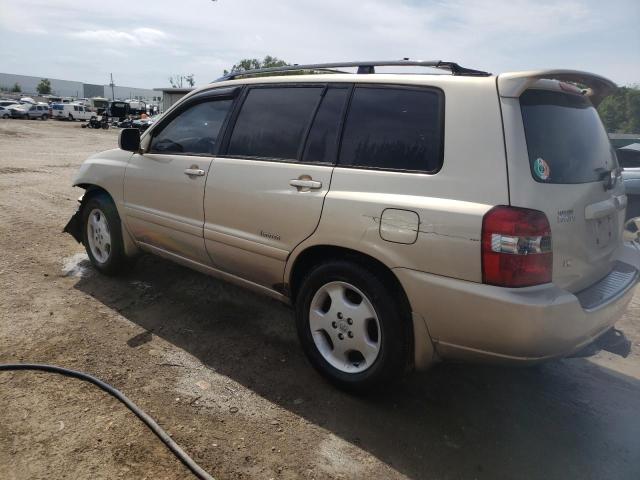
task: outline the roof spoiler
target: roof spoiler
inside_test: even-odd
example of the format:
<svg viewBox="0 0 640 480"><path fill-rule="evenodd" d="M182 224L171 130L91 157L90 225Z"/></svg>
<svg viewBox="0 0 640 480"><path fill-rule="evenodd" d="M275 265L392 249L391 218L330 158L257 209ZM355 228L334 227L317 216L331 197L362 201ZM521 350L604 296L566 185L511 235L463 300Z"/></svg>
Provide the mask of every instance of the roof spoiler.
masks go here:
<svg viewBox="0 0 640 480"><path fill-rule="evenodd" d="M498 90L501 97L506 97L517 98L528 88L540 79L548 79L575 83L588 88L587 94L594 106L598 106L603 99L614 91L618 87L615 83L604 77L594 74L581 71L555 69L557 70L544 70L519 72L500 74L497 80Z"/></svg>

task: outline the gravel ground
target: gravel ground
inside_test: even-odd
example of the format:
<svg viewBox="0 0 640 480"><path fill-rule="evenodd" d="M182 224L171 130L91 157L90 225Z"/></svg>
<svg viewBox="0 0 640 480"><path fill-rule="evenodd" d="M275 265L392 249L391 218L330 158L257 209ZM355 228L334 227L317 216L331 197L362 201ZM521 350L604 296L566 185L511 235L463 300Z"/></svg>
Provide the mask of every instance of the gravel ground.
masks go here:
<svg viewBox="0 0 640 480"><path fill-rule="evenodd" d="M374 397L351 397L330 387L309 367L297 343L291 311L280 304L148 255L126 277L105 278L92 270L81 246L60 230L74 211L81 191L70 186L75 170L87 155L117 145L117 132L80 129L80 123L0 120L0 362L43 362L90 372L115 386L152 415L205 468L219 479L403 479L640 479L640 289L619 326L622 336L587 358L567 359L527 369L466 365L440 365ZM174 479L191 478L188 470L126 408L96 388L73 379L38 373L0 373L0 479L96 478Z"/></svg>

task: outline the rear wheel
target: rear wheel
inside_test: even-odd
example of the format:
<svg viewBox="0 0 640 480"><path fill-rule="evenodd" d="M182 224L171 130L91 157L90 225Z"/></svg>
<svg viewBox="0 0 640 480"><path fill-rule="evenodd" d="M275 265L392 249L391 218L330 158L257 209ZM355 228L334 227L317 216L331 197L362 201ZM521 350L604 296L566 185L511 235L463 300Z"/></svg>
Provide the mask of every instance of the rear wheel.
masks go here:
<svg viewBox="0 0 640 480"><path fill-rule="evenodd" d="M8 114L3 114L2 117L4 119L9 119L10 117L10 115Z"/></svg>
<svg viewBox="0 0 640 480"><path fill-rule="evenodd" d="M69 121L73 121L75 120L72 114L71 113L68 115L68 119Z"/></svg>
<svg viewBox="0 0 640 480"><path fill-rule="evenodd" d="M364 391L376 388L402 377L409 359L409 345L408 314L394 288L373 270L357 263L341 260L332 260L313 269L303 281L296 302L296 319L298 334L304 350L311 363L323 375L339 387L353 391Z"/></svg>
<svg viewBox="0 0 640 480"><path fill-rule="evenodd" d="M119 216L113 201L105 194L97 194L86 201L82 209L83 229L83 243L90 260L96 269L107 275L114 275L122 272L129 265L124 252L121 229L121 224Z"/></svg>
<svg viewBox="0 0 640 480"><path fill-rule="evenodd" d="M42 120L46 120L48 119L48 115L47 114L43 114L41 117Z"/></svg>

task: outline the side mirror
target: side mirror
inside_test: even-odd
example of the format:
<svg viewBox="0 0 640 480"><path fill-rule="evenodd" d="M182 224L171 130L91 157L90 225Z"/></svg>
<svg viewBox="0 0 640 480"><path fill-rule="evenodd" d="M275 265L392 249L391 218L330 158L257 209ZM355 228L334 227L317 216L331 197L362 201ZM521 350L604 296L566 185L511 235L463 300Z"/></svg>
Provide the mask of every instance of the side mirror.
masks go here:
<svg viewBox="0 0 640 480"><path fill-rule="evenodd" d="M120 149L137 153L140 151L140 133L139 129L135 128L125 128L120 132L119 141L119 145Z"/></svg>

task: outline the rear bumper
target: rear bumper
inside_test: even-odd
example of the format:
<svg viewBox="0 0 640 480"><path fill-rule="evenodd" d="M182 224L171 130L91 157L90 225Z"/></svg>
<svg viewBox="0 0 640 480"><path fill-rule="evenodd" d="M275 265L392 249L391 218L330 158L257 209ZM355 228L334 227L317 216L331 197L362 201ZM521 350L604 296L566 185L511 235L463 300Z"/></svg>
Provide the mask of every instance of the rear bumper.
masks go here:
<svg viewBox="0 0 640 480"><path fill-rule="evenodd" d="M634 293L640 267L640 250L639 246L627 245L624 249L618 269L599 282L576 295L550 284L516 289L502 288L433 275L412 270L399 268L394 270L408 295L413 311L424 318L438 355L445 359L498 361L502 363L533 363L552 358L570 355L591 342L610 328L624 313Z"/></svg>

